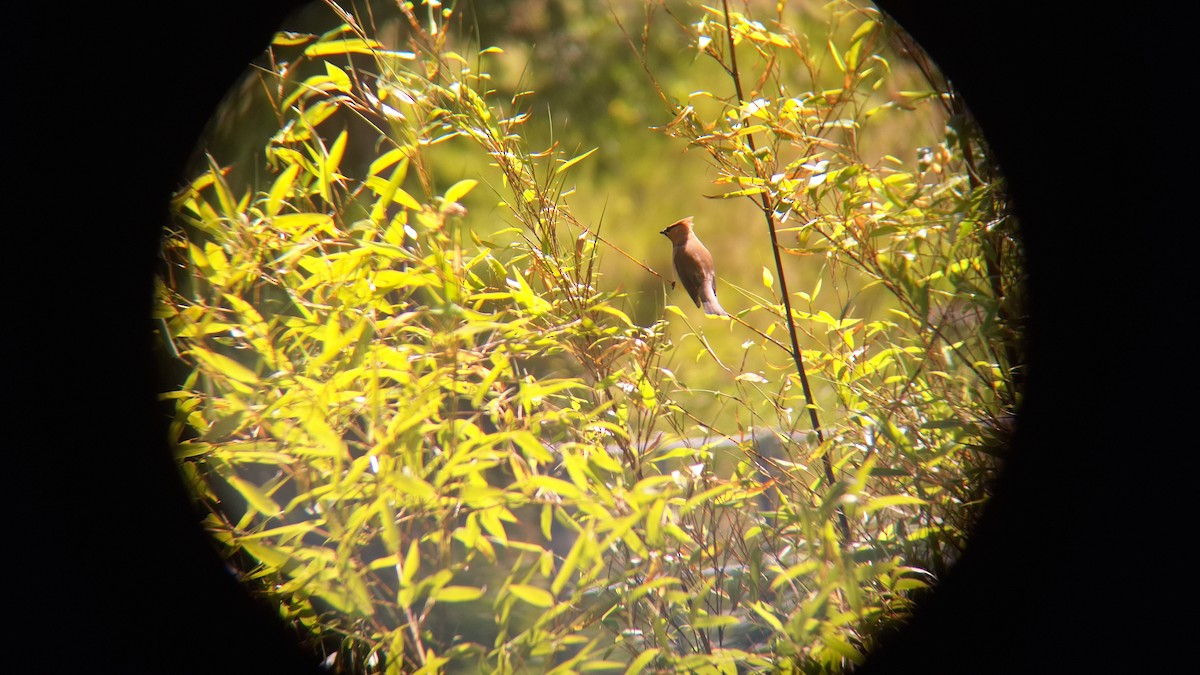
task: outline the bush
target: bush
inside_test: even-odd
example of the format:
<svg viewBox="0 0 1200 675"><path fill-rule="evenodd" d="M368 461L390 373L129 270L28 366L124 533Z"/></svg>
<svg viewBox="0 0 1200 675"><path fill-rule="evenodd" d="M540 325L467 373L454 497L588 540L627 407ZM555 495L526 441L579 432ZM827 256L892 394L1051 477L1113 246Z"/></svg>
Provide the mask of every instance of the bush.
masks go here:
<svg viewBox="0 0 1200 675"><path fill-rule="evenodd" d="M176 392L172 432L183 472L206 511L206 525L249 584L278 601L282 617L303 627L341 672L521 671L527 669L736 672L747 669L833 670L858 662L876 627L903 618L913 592L928 587L961 550L998 462L995 448L1019 399L1020 256L998 176L961 102L910 44L905 58L924 68L929 91L887 93L901 39L876 11L838 2L821 23L786 9L767 24L720 6L669 11L701 57L719 64L733 95L697 91L679 102L651 75L670 114L661 131L707 153L726 198L753 200L775 254L757 291L738 289L751 305L722 323L764 369L728 367L683 310L666 308L701 346L697 362L677 365L667 317L641 327L621 307L622 295L600 272L599 257L624 251L571 212L568 180L593 153L534 152L521 133L532 91L500 104L484 68L499 50L452 51L452 9L400 3L408 49L385 45L362 18L330 2L342 25L321 35L279 33L262 76L279 126L262 151L271 179L240 194L215 158L175 198L177 221L166 239L158 306L168 344L190 373ZM874 151L881 119L923 105L945 122L944 141L919 151L916 166ZM677 370L729 372L725 392L689 389ZM789 290L787 264L819 260L818 282L804 291ZM719 399L721 419L699 416L689 400ZM651 5L637 55L661 32ZM511 227L489 224L486 212L498 200ZM835 316L823 308L823 293L844 310ZM874 304L856 316L857 293Z"/></svg>

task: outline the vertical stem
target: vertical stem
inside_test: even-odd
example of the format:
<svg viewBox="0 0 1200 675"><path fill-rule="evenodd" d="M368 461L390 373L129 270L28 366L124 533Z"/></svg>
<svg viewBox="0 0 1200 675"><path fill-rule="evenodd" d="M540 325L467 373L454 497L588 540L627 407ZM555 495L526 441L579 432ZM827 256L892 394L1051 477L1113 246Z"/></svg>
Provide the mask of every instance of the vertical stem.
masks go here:
<svg viewBox="0 0 1200 675"><path fill-rule="evenodd" d="M789 293L781 259L774 216L774 209L768 192L764 191L760 195L760 208L765 218L775 264L791 346L791 353L801 385L812 427L820 444L825 441L819 420L810 385L804 370L796 327L794 323ZM733 81L739 106L744 100L738 67L727 0L721 0L725 17L730 59L730 75ZM826 480L831 487L836 481L828 451L822 457ZM850 537L849 524L843 510L839 507L838 512L839 524L843 538L848 541ZM753 134L747 134L746 140L753 156L757 149Z"/></svg>

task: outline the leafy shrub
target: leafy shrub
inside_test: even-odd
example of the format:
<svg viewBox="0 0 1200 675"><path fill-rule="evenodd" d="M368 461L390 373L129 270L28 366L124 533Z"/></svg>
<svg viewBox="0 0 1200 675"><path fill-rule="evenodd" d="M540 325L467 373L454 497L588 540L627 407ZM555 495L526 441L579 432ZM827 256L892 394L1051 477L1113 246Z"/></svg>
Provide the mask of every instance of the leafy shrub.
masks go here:
<svg viewBox="0 0 1200 675"><path fill-rule="evenodd" d="M600 252L622 250L574 215L567 202L569 173L592 155L531 150L521 133L531 93L497 102L484 69L493 47L465 56L449 48L454 12L437 4L400 3L409 49L385 46L359 17L330 2L342 25L322 35L278 33L264 81L280 126L263 151L271 180L240 194L215 159L175 197L177 222L166 239L158 305L167 343L190 372L176 392L173 431L183 472L207 511L207 527L254 587L278 601L282 617L309 630L339 671L429 672L462 668L730 672L748 669L830 670L853 664L870 645L872 628L904 616L912 592L927 587L962 548L997 461L993 448L1018 400L1020 259L999 181L959 99L927 68L930 91L884 96L898 37L876 11L836 2L819 38L791 29L803 19L783 11L768 25L722 6L671 10L700 56L719 63L735 93L698 91L679 103L651 76L670 112L662 131L706 152L728 197L754 200L775 254L760 291L738 290L753 302L728 324L770 368L739 371L721 363L702 331L688 325L704 359L729 372L732 431L697 416L685 402L695 395L666 364L676 353L666 318L640 327L619 307L620 293L597 271ZM894 157L867 158L876 122L896 108L944 106L945 139L910 167ZM785 261L820 261L820 281L807 291L789 291ZM854 316L854 294L875 290L883 298L871 316ZM480 215L497 200L513 227L490 227ZM470 178L446 179L464 158L486 162ZM827 283L845 311L834 317L818 303ZM640 55L661 28L653 25L634 49Z"/></svg>

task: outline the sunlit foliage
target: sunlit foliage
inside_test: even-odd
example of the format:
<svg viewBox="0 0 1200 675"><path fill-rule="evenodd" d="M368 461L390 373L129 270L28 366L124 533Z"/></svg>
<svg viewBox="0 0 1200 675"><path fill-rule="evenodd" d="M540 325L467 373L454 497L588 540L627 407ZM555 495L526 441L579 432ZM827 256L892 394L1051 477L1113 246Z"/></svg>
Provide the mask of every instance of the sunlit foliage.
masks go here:
<svg viewBox="0 0 1200 675"><path fill-rule="evenodd" d="M836 670L859 661L879 624L904 617L912 592L929 586L962 548L997 461L994 450L1019 399L1020 259L999 179L961 101L909 44L908 55L927 70L926 90L895 92L887 87L901 36L871 8L833 2L819 23L782 3L762 3L760 18L721 5L646 7L646 31L614 14L612 31L625 31L632 58L645 57L658 36L685 43L726 75L724 91L697 89L681 101L642 63L664 109L659 132L705 154L716 174L707 192L754 203L760 219L740 226L743 236L772 241L757 289L741 288L734 319L706 320L737 336L762 369L725 363L687 312L670 305L648 326L628 316L619 284L599 272L600 254L633 261L614 234L572 212L571 175L603 153L532 148L524 131L537 91L498 98L487 69L504 51L487 45L466 51L452 39L457 14L448 3L399 3L403 39L385 43L368 14L330 2L338 27L322 34L278 33L260 77L279 127L262 150L270 178L241 191L214 157L176 195L157 298L164 342L189 373L172 398L177 455L214 536L253 588L278 602L282 618L308 630L338 672L496 671L735 672L778 669ZM913 165L878 150L872 126L892 111L922 106L941 109L942 141L918 151ZM816 285L787 289L789 269L801 263L820 267ZM715 370L725 387L688 388L683 368ZM477 173L448 177L446 158L474 157ZM702 417L689 401L720 399L721 421ZM882 311L856 315L853 297L875 293ZM820 305L821 293L846 299L838 316ZM686 360L667 329L683 325Z"/></svg>

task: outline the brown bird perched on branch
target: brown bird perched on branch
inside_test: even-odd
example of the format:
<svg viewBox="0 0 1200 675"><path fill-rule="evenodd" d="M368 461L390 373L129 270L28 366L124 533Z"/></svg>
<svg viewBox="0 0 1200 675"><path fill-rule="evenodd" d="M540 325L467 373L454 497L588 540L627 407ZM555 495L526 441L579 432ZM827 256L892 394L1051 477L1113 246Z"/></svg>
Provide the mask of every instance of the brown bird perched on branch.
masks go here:
<svg viewBox="0 0 1200 675"><path fill-rule="evenodd" d="M693 232L693 218L689 216L675 222L660 232L672 241L674 267L681 283L697 307L703 307L704 312L708 315L728 316L727 312L721 307L716 298L716 279L712 255Z"/></svg>

